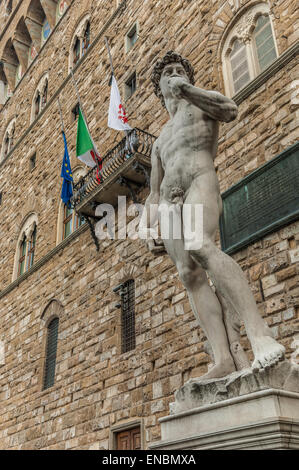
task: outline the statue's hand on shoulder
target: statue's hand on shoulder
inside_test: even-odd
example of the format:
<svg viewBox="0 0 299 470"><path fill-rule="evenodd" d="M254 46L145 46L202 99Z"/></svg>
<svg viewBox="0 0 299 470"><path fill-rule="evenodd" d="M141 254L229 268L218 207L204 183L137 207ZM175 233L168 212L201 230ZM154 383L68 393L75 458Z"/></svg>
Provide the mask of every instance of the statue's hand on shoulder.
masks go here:
<svg viewBox="0 0 299 470"><path fill-rule="evenodd" d="M179 77L171 77L170 79L169 77L168 83L170 90L174 97L179 98L183 98L183 95L184 87L186 88L189 84L186 79Z"/></svg>

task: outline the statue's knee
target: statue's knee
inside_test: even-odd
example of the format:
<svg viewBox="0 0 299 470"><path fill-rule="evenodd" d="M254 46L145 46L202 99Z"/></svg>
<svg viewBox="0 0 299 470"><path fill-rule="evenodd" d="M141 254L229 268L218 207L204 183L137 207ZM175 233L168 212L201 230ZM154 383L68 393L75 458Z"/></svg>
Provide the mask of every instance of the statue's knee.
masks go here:
<svg viewBox="0 0 299 470"><path fill-rule="evenodd" d="M199 250L190 250L189 252L192 257L201 264L202 268L204 269L208 269L209 263L210 258L213 252L213 244L209 242L205 242Z"/></svg>
<svg viewBox="0 0 299 470"><path fill-rule="evenodd" d="M182 267L178 269L180 279L186 288L190 287L195 283L196 279L196 274L193 270L188 267Z"/></svg>

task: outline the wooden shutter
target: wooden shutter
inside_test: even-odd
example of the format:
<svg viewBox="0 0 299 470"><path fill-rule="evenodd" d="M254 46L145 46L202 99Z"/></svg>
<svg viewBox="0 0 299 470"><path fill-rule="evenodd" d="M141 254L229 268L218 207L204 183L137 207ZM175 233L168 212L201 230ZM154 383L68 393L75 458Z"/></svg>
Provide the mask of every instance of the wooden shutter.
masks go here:
<svg viewBox="0 0 299 470"><path fill-rule="evenodd" d="M44 390L54 385L55 379L55 371L56 361L57 345L58 333L59 319L55 317L50 323L48 327L47 343L46 354L45 371L44 378Z"/></svg>
<svg viewBox="0 0 299 470"><path fill-rule="evenodd" d="M141 450L141 440L140 427L136 427L136 428L129 430L124 431L117 433L117 449L115 450Z"/></svg>
<svg viewBox="0 0 299 470"><path fill-rule="evenodd" d="M247 54L245 44L240 41L235 40L232 50L230 54L230 61L233 81L234 87L234 92L236 93L247 84L250 80L249 67L248 68Z"/></svg>
<svg viewBox="0 0 299 470"><path fill-rule="evenodd" d="M255 41L257 57L260 70L261 72L277 58L270 20L268 16L259 16L254 33L254 37Z"/></svg>

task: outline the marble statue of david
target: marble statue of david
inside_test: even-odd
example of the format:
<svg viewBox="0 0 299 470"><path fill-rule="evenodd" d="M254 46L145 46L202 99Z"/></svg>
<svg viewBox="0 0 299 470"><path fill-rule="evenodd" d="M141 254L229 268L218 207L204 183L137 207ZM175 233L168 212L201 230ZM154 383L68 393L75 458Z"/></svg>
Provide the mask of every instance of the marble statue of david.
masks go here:
<svg viewBox="0 0 299 470"><path fill-rule="evenodd" d="M214 162L217 150L219 121L229 122L237 118L237 107L234 101L215 91L208 91L194 86L194 71L188 60L182 58L178 53L171 51L155 64L152 76L155 92L169 113L170 119L162 129L159 137L154 144L151 157L152 165L150 193L146 201L145 209L141 221L141 227L148 232L147 245L152 252L160 252L165 248L177 268L181 280L187 291L192 309L210 344L214 355L214 366L201 379L220 378L246 366L246 358L243 367L236 361L236 351L245 354L238 341L239 333L236 328L230 328L224 318L224 306L226 306L231 318L238 318L243 322L254 353L253 370L265 369L284 359L285 348L273 339L271 331L260 316L255 300L243 272L237 263L216 246L215 237L222 209L222 202ZM201 204L203 208L203 242L201 248L185 249L184 240L172 236L162 239L155 239L150 236L153 219L150 207L165 204L170 206L179 203L193 206ZM216 293L211 287L208 281L207 273L215 288ZM155 216L159 218L159 210Z"/></svg>

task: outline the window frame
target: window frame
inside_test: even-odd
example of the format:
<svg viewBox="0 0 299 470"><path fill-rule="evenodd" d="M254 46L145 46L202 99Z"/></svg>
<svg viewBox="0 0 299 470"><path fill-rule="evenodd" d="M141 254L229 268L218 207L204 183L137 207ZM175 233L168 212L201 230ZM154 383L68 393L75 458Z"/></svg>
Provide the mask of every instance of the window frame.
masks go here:
<svg viewBox="0 0 299 470"><path fill-rule="evenodd" d="M128 431L138 427L140 428L140 434L141 450L145 449L144 423L144 418L139 418L141 419L135 419L130 422L127 422L119 424L114 425L110 428L109 433L109 450L116 450L117 448L117 435L122 432Z"/></svg>
<svg viewBox="0 0 299 470"><path fill-rule="evenodd" d="M50 320L47 325L47 329L46 344L45 351L44 368L43 373L42 390L45 391L49 389L55 385L56 372L57 358L58 345L59 333L59 326L60 320L58 316L53 316ZM49 341L51 337L50 336L50 328L56 320L57 327L57 334L55 340L56 340L55 345L55 351L50 352L50 345ZM53 359L54 356L54 369L53 367L54 373L50 378L51 379L50 384L46 382L49 378L48 374L47 374L49 362Z"/></svg>
<svg viewBox="0 0 299 470"><path fill-rule="evenodd" d="M269 6L264 3L260 3L246 9L240 17L233 23L229 27L222 41L221 51L221 56L222 68L225 92L227 96L232 97L239 93L243 89L253 80L266 70L279 56L276 40L275 32ZM266 16L269 20L273 42L275 48L276 58L261 71L257 55L254 34L257 23L260 16ZM230 56L235 39L245 43L249 74L250 78L247 83L242 86L238 91L235 91L235 85L232 74L232 69L230 60Z"/></svg>

